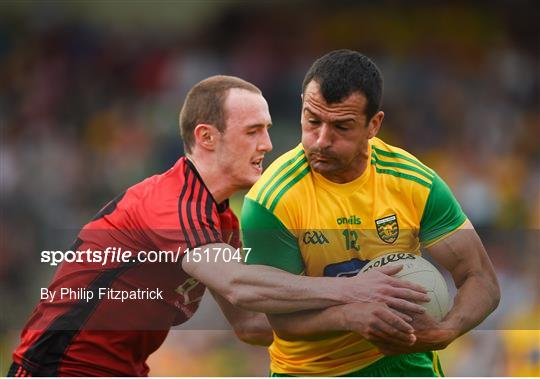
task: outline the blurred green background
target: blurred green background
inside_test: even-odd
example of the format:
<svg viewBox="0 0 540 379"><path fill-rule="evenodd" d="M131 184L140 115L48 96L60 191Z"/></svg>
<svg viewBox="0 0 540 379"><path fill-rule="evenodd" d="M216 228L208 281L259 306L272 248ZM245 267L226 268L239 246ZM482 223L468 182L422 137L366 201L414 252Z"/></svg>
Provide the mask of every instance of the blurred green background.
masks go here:
<svg viewBox="0 0 540 379"><path fill-rule="evenodd" d="M540 375L540 326L539 264L540 238L540 75L540 2L530 1L144 1L4 1L0 2L0 301L0 373L6 373L19 332L38 298L35 286L46 286L53 272L39 264L39 252L51 244L53 231L78 229L113 196L146 177L165 170L183 153L176 119L185 94L193 84L212 74L237 75L260 86L269 103L274 125L271 132L275 150L265 159L266 164L298 143L301 80L314 59L333 49L354 48L372 57L382 70L386 82L383 106L386 116L381 135L389 143L405 148L438 171L449 184L480 233L495 264L503 290L501 307L476 330L456 341L442 355L446 374L456 376ZM207 298L192 321L172 334L150 361L152 375L266 376L269 370L266 350L237 342L211 299ZM238 211L243 197L237 196L231 202Z"/></svg>

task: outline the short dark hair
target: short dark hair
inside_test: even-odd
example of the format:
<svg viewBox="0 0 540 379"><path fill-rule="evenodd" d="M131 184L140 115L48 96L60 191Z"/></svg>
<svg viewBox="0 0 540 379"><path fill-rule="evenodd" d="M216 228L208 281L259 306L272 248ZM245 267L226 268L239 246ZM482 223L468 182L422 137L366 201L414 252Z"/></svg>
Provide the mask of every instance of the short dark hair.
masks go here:
<svg viewBox="0 0 540 379"><path fill-rule="evenodd" d="M362 93L367 99L367 103L365 113L369 121L380 109L383 89L383 79L380 71L373 61L366 56L358 52L345 49L341 49L329 53L316 60L306 74L303 83L302 93L304 93L307 86L312 80L319 84L321 93L328 104L342 101L353 93L358 92Z"/></svg>
<svg viewBox="0 0 540 379"><path fill-rule="evenodd" d="M184 144L184 148L187 153L191 153L195 141L194 134L195 127L200 124L209 124L215 126L222 134L226 127L226 116L224 108L225 100L229 90L235 88L244 89L251 92L261 94L261 90L251 83L237 77L231 76L218 75L207 78L201 81L192 87L188 93L180 112L179 121L180 131Z"/></svg>

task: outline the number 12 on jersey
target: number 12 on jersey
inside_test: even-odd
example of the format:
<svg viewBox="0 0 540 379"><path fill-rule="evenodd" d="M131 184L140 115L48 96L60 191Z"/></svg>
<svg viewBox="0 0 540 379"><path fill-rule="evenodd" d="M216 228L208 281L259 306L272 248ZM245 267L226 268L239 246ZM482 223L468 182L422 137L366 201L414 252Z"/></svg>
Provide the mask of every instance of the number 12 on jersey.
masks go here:
<svg viewBox="0 0 540 379"><path fill-rule="evenodd" d="M342 231L345 238L345 249L348 250L354 250L359 252L360 248L358 245L358 232L354 230L349 230L347 229Z"/></svg>

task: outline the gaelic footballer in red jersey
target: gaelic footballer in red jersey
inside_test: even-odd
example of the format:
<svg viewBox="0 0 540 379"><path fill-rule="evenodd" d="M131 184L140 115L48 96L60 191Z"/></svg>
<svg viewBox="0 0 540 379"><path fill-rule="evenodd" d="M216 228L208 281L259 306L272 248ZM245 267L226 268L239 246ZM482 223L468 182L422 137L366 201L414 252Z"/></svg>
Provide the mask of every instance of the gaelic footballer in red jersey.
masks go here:
<svg viewBox="0 0 540 379"><path fill-rule="evenodd" d="M109 262L105 265L86 261L61 264L48 289L57 293L54 299L41 301L34 310L22 334L22 341L14 354L14 361L28 371L37 375L95 376L146 375L148 370L145 360L164 340L170 327L185 322L193 315L205 290L205 286L184 273L179 263L169 262L142 263L134 258L126 263ZM239 248L237 221L226 200L219 205L211 195L191 162L183 157L166 173L149 178L132 187L108 204L80 233L73 250L103 250L111 246L137 251L165 250L176 251L228 240ZM140 291L148 288L161 290L161 299L129 299L122 301L112 292ZM230 237L231 230L223 231L222 219L235 228L234 237ZM60 291L66 287L77 293L73 296L60 296Z"/></svg>
<svg viewBox="0 0 540 379"><path fill-rule="evenodd" d="M169 251L176 253L211 244L224 243L240 248L237 218L228 206L228 197L238 190L251 186L260 177L263 155L272 148L267 130L271 122L266 102L256 87L240 79L231 77L212 77L196 85L188 95L181 114L181 127L188 157L182 157L168 172L145 179L115 198L106 206L82 229L70 251L129 251L127 262L115 260L95 262L87 258L61 264L47 290L50 297L41 301L33 311L22 333L20 345L15 349L10 376L142 376L149 374L146 358L162 344L171 326L183 323L193 315L205 290L205 286L182 270L181 259L149 263L134 254L140 251ZM198 153L196 146L200 141L208 152ZM134 296L125 300L119 296L127 293ZM195 165L202 168L204 180Z"/></svg>

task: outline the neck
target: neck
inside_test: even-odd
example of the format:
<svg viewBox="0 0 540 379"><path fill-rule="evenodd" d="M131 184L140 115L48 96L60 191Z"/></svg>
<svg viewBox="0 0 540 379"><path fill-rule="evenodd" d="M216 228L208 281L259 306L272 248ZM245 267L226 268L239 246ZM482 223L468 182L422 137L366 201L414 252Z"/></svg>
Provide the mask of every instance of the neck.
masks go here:
<svg viewBox="0 0 540 379"><path fill-rule="evenodd" d="M186 156L193 164L196 168L205 185L217 203L220 204L231 196L236 190L230 186L224 178L227 177L219 170L219 166L207 158L204 158L196 154L186 154Z"/></svg>

